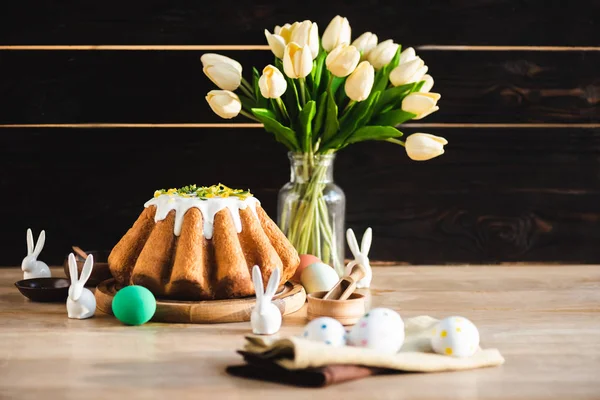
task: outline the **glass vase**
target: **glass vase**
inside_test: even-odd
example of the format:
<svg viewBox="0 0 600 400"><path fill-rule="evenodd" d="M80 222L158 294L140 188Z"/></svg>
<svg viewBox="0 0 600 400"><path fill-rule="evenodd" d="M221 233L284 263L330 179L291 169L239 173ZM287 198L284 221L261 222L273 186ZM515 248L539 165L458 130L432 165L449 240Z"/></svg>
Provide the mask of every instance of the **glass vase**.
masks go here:
<svg viewBox="0 0 600 400"><path fill-rule="evenodd" d="M295 247L299 254L311 254L333 267L339 276L343 276L344 251L345 195L341 188L333 182L333 169L335 154L313 155L306 153L288 153L291 168L290 181L281 188L278 199L278 223L280 228Z"/></svg>

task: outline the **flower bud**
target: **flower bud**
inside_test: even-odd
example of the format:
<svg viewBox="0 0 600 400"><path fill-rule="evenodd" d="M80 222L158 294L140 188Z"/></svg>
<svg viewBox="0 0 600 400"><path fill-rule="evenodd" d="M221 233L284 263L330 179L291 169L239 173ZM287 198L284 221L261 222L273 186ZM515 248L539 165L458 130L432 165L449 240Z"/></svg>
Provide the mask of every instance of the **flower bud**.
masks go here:
<svg viewBox="0 0 600 400"><path fill-rule="evenodd" d="M400 55L399 64L403 64L413 60L417 57L414 48L410 47L403 50Z"/></svg>
<svg viewBox="0 0 600 400"><path fill-rule="evenodd" d="M420 79L424 81L424 83L419 92L424 93L429 93L432 88L434 84L434 80L431 75L426 74Z"/></svg>
<svg viewBox="0 0 600 400"><path fill-rule="evenodd" d="M296 26L291 34L290 42L294 42L301 46L308 45L311 51L312 59L314 59L317 57L319 50L319 43L318 28L317 24L312 22L307 19Z"/></svg>
<svg viewBox="0 0 600 400"><path fill-rule="evenodd" d="M323 34L322 41L322 45L325 51L329 52L343 43L350 44L351 40L351 29L347 18L341 17L339 15L333 18L325 30Z"/></svg>
<svg viewBox="0 0 600 400"><path fill-rule="evenodd" d="M373 66L367 61L362 61L345 81L345 91L347 96L352 100L360 102L366 100L369 96L373 87L375 74Z"/></svg>
<svg viewBox="0 0 600 400"><path fill-rule="evenodd" d="M201 56L201 61L204 68L217 64L228 64L235 68L242 75L242 65L235 60L225 56L219 54L211 53L206 53Z"/></svg>
<svg viewBox="0 0 600 400"><path fill-rule="evenodd" d="M408 62L400 64L395 68L391 72L389 78L391 82L394 86L398 86L406 84L420 81L425 74L427 72L428 68L420 57L416 57L416 58Z"/></svg>
<svg viewBox="0 0 600 400"><path fill-rule="evenodd" d="M377 46L378 40L377 35L370 32L365 32L351 43L358 49L361 54L361 60L367 59L369 52Z"/></svg>
<svg viewBox="0 0 600 400"><path fill-rule="evenodd" d="M373 66L377 70L382 69L385 65L389 64L394 57L399 47L399 45L395 43L390 39L380 43L373 49L369 53L367 59Z"/></svg>
<svg viewBox="0 0 600 400"><path fill-rule="evenodd" d="M401 107L404 111L415 114L414 120L418 120L438 110L437 101L442 97L437 93L430 93L412 92L403 99Z"/></svg>
<svg viewBox="0 0 600 400"><path fill-rule="evenodd" d="M210 80L221 89L225 90L234 91L240 86L241 80L241 72L229 63L217 63L217 64L205 66L202 70Z"/></svg>
<svg viewBox="0 0 600 400"><path fill-rule="evenodd" d="M225 90L212 90L207 94L206 99L213 111L222 118L229 119L236 117L240 112L242 108L242 105L238 96L233 92Z"/></svg>
<svg viewBox="0 0 600 400"><path fill-rule="evenodd" d="M312 54L308 45L300 46L296 42L287 43L284 53L283 64L285 74L292 79L303 78L309 75L312 70L313 66Z"/></svg>
<svg viewBox="0 0 600 400"><path fill-rule="evenodd" d="M258 82L261 93L263 97L268 98L280 98L286 90L287 86L286 80L282 73L275 67L271 65L267 65L263 70L263 73Z"/></svg>
<svg viewBox="0 0 600 400"><path fill-rule="evenodd" d="M341 77L346 77L355 70L360 59L360 52L353 46L349 46L346 44L342 44L329 53L326 58L326 64L327 68L334 76Z"/></svg>
<svg viewBox="0 0 600 400"><path fill-rule="evenodd" d="M283 57L286 44L284 38L277 34L272 34L265 28L265 35L270 49L277 58L282 59Z"/></svg>
<svg viewBox="0 0 600 400"><path fill-rule="evenodd" d="M425 133L416 133L409 136L406 140L405 147L407 154L412 160L419 161L425 161L436 157L444 153L444 145L449 144L445 138Z"/></svg>

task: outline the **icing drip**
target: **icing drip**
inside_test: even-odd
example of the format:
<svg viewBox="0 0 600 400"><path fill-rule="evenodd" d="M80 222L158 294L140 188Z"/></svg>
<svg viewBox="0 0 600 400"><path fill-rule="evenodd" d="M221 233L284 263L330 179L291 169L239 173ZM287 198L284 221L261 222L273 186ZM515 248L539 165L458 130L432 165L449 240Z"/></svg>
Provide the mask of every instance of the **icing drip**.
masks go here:
<svg viewBox="0 0 600 400"><path fill-rule="evenodd" d="M187 211L191 208L196 208L201 211L203 218L203 234L206 239L211 239L213 235L213 225L215 215L220 211L226 208L230 211L235 227L239 234L242 230L242 225L239 210L245 209L249 206L257 217L256 210L256 205L261 203L254 197L249 197L243 200L237 197L216 197L205 200L202 200L195 197L183 197L176 195L163 194L148 201L144 205L146 208L153 205L156 206L155 222L164 220L171 210L175 210L175 214L174 235L179 236L181 232L184 216Z"/></svg>

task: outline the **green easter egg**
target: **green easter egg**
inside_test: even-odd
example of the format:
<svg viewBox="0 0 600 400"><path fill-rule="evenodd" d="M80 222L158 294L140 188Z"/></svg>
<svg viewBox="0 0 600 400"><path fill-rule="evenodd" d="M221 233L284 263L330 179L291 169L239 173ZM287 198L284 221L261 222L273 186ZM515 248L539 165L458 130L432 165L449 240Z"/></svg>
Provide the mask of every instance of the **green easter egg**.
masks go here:
<svg viewBox="0 0 600 400"><path fill-rule="evenodd" d="M144 287L135 285L133 286L128 286L118 291L113 300L112 305L112 311L116 318L125 324L130 325L140 325L150 321L156 310L156 300L154 296L149 290Z"/></svg>

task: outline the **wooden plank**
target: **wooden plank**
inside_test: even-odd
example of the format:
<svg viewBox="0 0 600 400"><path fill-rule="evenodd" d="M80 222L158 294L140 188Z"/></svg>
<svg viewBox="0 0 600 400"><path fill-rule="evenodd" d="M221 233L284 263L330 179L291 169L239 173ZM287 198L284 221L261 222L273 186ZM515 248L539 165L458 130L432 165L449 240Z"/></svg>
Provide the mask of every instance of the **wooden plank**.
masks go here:
<svg viewBox="0 0 600 400"><path fill-rule="evenodd" d="M308 393L325 398L338 398L348 392L357 398L398 398L399 389L403 399L558 399L597 399L600 389L597 373L600 350L600 325L598 319L600 299L600 266L561 265L554 267L411 267L375 268L370 297L370 307L389 307L399 312L405 319L425 314L438 318L459 314L473 321L479 329L482 348L498 348L507 361L502 367L450 373L393 375L370 378L312 391L283 385L233 378L223 373L225 366L241 363L241 357L235 353L251 330L248 323L212 325L150 324L139 327L125 327L112 317L99 313L92 319L80 321L67 319L64 304L40 304L26 301L11 284L22 274L18 269L0 269L0 353L4 356L0 365L0 396L4 398L68 398L76 390L85 392L88 399L106 399L106 387L110 387L112 397L134 399L197 399L199 395L226 398L263 399L266 392L272 398L305 399ZM284 318L280 337L300 334L306 322L305 308Z"/></svg>
<svg viewBox="0 0 600 400"><path fill-rule="evenodd" d="M374 228L373 260L394 260L411 263L490 263L511 261L592 263L600 261L600 212L600 179L597 173L600 159L600 129L436 129L428 131L449 139L445 155L425 163L411 162L402 148L388 143L367 143L350 146L337 157L335 178L347 195L347 225L361 232L369 225ZM4 244L3 259L6 264L19 264L25 252L24 233L28 227L47 230L48 238L42 259L53 264L61 263L73 244L89 249L110 249L133 222L155 189L185 185L190 183L211 184L219 181L234 187L251 188L271 216L275 219L277 191L289 178L285 148L260 129L166 129L114 129L96 130L74 129L20 129L13 135L1 134L0 183L11 209L0 226L0 239Z"/></svg>
<svg viewBox="0 0 600 400"><path fill-rule="evenodd" d="M119 51L88 52L84 51L35 51L31 52L0 52L0 59L4 73L12 78L0 81L0 124L145 123L214 123L225 122L212 112L204 99L207 92L215 87L203 74L199 58L202 52L149 51L145 52ZM440 111L420 122L435 123L600 123L599 84L594 66L600 64L600 52L497 52L443 51L429 50L420 53L436 80L435 91L441 93ZM228 51L223 53L237 59L245 65L248 80L251 66L261 67L273 61L269 51ZM228 122L249 122L243 116Z"/></svg>
<svg viewBox="0 0 600 400"><path fill-rule="evenodd" d="M578 0L577 6L567 7L562 1L526 0L516 2L508 0L489 0L476 2L465 0L411 2L402 4L376 1L351 3L340 0L326 2L311 0L298 7L293 3L263 1L214 2L208 7L201 2L166 2L158 0L121 2L116 0L109 0L94 4L71 2L22 0L5 4L0 15L0 44L264 44L263 30L295 20L313 19L323 31L334 14L342 14L350 19L355 36L367 30L373 31L383 38L391 38L407 44L502 45L541 45L598 46L599 29L593 18L600 14L599 2L592 0Z"/></svg>

